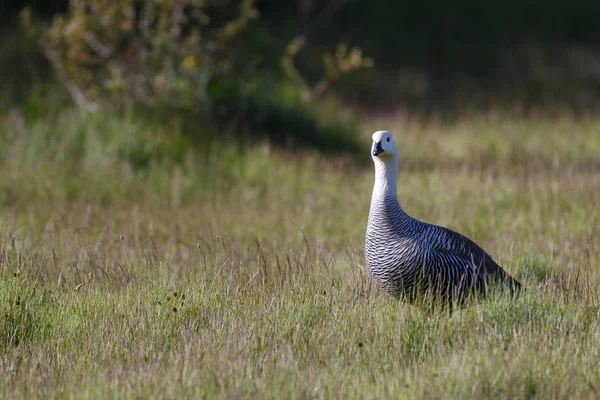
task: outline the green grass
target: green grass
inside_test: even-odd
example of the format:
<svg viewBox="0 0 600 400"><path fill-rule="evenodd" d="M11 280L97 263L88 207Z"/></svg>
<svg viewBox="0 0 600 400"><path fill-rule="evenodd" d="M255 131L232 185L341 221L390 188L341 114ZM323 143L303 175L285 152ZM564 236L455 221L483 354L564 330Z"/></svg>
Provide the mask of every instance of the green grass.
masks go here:
<svg viewBox="0 0 600 400"><path fill-rule="evenodd" d="M176 123L150 123L130 115L105 111L93 116L66 108L31 119L15 109L0 116L0 398L56 397L63 398L145 397L282 398L596 398L600 389L600 247L597 240L600 212L600 121L560 118L532 120L472 119L450 126L404 119L374 119L363 122L365 164L308 151L284 152L265 143L242 147L226 137L193 144ZM478 302L451 314L401 304L378 291L364 268L363 241L373 176L368 157L370 132L384 127L393 131L401 153L399 196L404 209L416 217L453 228L477 240L527 287L518 301L502 298Z"/></svg>

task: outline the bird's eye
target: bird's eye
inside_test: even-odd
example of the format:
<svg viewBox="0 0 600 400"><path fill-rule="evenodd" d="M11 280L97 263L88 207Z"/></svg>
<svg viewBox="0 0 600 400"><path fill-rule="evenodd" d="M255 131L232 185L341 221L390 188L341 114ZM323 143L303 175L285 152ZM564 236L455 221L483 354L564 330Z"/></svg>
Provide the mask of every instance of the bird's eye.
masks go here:
<svg viewBox="0 0 600 400"><path fill-rule="evenodd" d="M388 142L390 142L390 138L388 136L387 141Z"/></svg>

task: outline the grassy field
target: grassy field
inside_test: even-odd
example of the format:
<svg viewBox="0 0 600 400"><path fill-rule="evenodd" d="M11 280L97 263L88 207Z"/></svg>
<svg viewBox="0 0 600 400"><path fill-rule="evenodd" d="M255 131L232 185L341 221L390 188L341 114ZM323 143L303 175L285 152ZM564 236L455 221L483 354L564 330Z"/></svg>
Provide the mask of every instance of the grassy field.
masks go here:
<svg viewBox="0 0 600 400"><path fill-rule="evenodd" d="M128 398L540 398L597 398L600 390L600 120L578 120L568 116L522 120L493 117L466 119L450 126L398 117L364 120L364 161L307 151L285 152L262 142L241 148L232 138L216 136L199 144L183 134L180 124L147 122L126 113L104 111L92 116L73 109L48 110L33 118L17 108L0 114L0 397ZM427 221L447 226L474 238L527 287L519 300L499 299L478 302L451 314L405 305L382 294L371 282L363 257L364 236L373 176L369 155L370 134L379 128L393 131L401 153L399 198L407 213Z"/></svg>

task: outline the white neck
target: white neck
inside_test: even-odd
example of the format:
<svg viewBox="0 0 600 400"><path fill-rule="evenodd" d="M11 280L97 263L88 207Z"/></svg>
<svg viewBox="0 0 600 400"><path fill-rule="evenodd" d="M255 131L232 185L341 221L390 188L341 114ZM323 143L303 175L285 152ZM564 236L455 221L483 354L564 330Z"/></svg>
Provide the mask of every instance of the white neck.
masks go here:
<svg viewBox="0 0 600 400"><path fill-rule="evenodd" d="M397 199L398 160L398 157L395 156L391 157L386 157L384 160L377 157L373 157L375 166L375 180L372 197L372 200L378 199L382 199L385 197L391 197Z"/></svg>

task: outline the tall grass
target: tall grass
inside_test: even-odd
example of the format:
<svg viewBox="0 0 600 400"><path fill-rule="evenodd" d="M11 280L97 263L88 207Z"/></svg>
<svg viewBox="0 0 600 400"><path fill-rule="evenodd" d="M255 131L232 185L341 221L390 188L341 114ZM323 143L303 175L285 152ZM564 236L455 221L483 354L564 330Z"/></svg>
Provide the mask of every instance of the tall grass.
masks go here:
<svg viewBox="0 0 600 400"><path fill-rule="evenodd" d="M534 121L471 119L452 126L398 119L365 121L365 165L309 151L285 152L262 142L245 148L219 137L200 145L183 135L177 124L154 124L124 113L85 114L69 109L35 119L14 110L1 116L0 141L0 389L2 397L72 397L361 398L596 398L600 385L600 312L598 224L600 216L600 123L569 118ZM399 198L407 213L452 228L476 239L527 287L520 299L501 298L478 302L450 314L406 305L383 295L371 281L363 257L363 242L373 174L368 164L369 132L383 128L392 129L401 150Z"/></svg>

